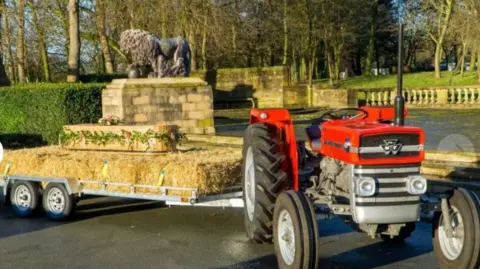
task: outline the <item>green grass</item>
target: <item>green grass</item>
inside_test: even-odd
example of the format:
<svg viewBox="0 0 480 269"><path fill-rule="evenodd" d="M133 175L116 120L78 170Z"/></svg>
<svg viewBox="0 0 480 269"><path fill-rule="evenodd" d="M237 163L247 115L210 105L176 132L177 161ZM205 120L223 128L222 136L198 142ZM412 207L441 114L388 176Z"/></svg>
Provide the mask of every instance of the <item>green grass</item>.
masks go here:
<svg viewBox="0 0 480 269"><path fill-rule="evenodd" d="M403 83L405 88L414 88L438 86L474 85L478 85L479 83L475 72L465 72L463 77L459 74L451 72L442 72L442 77L439 79L434 79L434 72L421 72L417 73L408 73L404 74ZM339 88L354 89L381 88L395 88L397 83L397 78L396 74L385 76L379 76L371 78L363 77L353 77L343 81L340 81ZM315 82L323 88L332 88L328 84L328 80L318 80Z"/></svg>

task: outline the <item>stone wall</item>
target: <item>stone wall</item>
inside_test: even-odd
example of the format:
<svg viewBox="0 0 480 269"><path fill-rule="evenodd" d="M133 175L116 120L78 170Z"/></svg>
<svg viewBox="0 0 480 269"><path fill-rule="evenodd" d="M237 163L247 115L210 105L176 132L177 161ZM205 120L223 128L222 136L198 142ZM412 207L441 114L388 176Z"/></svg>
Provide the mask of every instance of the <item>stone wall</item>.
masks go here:
<svg viewBox="0 0 480 269"><path fill-rule="evenodd" d="M102 105L103 117L114 116L118 117L127 124L136 124L140 125L153 124L153 125L160 124L177 125L182 132L197 134L215 134L213 112L213 95L212 88L204 81L198 78L161 78L147 79L123 79L115 80L102 91Z"/></svg>
<svg viewBox="0 0 480 269"><path fill-rule="evenodd" d="M292 86L284 87L283 96L284 102L284 106L287 107L303 107L308 106L308 87L305 85L294 85L296 86Z"/></svg>
<svg viewBox="0 0 480 269"><path fill-rule="evenodd" d="M214 90L214 99L218 101L233 99L242 99L253 98L257 107L263 108L270 107L283 107L284 103L283 92L283 87L288 86L290 83L288 67L279 66L277 67L255 68L222 69L205 72L193 72L191 76L202 78L208 82Z"/></svg>
<svg viewBox="0 0 480 269"><path fill-rule="evenodd" d="M309 107L309 98L311 98L312 107L344 108L347 107L358 107L357 95L357 91L350 89L324 89L314 85L309 94L309 87L306 85L294 85L296 86L285 87L283 92L284 104L287 107Z"/></svg>
<svg viewBox="0 0 480 269"><path fill-rule="evenodd" d="M313 89L312 98L313 106L318 107L340 108L353 107L358 107L358 98L357 91L352 89L324 89L314 86Z"/></svg>

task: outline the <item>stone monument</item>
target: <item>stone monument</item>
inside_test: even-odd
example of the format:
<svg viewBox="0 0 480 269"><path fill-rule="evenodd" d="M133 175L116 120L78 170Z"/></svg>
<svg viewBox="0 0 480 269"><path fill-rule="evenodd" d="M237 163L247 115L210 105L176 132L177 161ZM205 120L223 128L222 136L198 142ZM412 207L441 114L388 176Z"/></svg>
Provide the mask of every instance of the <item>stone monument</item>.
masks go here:
<svg viewBox="0 0 480 269"><path fill-rule="evenodd" d="M123 51L131 56L133 62L130 69L128 79L115 79L102 92L102 114L103 118L99 120L99 124L89 124L64 126L65 133L62 137L63 145L74 149L146 151L156 151L175 150L175 146L179 139L189 134L215 134L213 110L213 92L211 86L200 78L190 78L190 49L187 41L182 38L162 38L142 30L127 30L122 33L120 44ZM173 65L169 66L168 61L173 61Z"/></svg>
<svg viewBox="0 0 480 269"><path fill-rule="evenodd" d="M139 73L138 68L148 66L153 70L147 76L151 78L174 77L180 76L189 77L191 69L191 52L190 47L187 41L181 37L173 38L161 38L154 34L141 30L135 29L131 29L122 32L120 38L120 49L131 56L133 63L130 68L133 72L130 78L139 78ZM169 66L168 61L172 61L173 65Z"/></svg>

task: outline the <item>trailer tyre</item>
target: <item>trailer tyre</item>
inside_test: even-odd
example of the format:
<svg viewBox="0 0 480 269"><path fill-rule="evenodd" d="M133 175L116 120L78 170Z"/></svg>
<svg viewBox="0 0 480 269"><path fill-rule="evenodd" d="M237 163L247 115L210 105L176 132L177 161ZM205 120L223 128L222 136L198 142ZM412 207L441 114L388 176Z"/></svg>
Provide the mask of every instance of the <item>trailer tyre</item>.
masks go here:
<svg viewBox="0 0 480 269"><path fill-rule="evenodd" d="M242 174L243 195L244 207L244 220L247 237L252 241L258 243L271 243L273 234L273 213L276 199L282 191L287 180L287 176L286 172L282 170L282 163L285 158L281 150L282 143L278 137L277 128L273 126L260 123L249 125L245 133L242 154L243 155Z"/></svg>
<svg viewBox="0 0 480 269"><path fill-rule="evenodd" d="M36 213L38 209L40 204L41 194L41 188L39 182L21 181L15 181L12 186L10 190L10 201L12 208L16 214L20 217L28 217Z"/></svg>
<svg viewBox="0 0 480 269"><path fill-rule="evenodd" d="M74 194L69 195L68 192L63 184L55 183L49 183L44 191L43 200L43 207L46 214L50 219L57 221L65 220L71 217L74 211L76 204L76 198Z"/></svg>
<svg viewBox="0 0 480 269"><path fill-rule="evenodd" d="M478 195L470 191L464 189L454 190L453 194L449 199L451 221L454 230L453 237L448 238L444 225L444 217L440 214L436 214L433 223L433 249L441 268L477 269L480 263L480 223L479 216L480 212Z"/></svg>
<svg viewBox="0 0 480 269"><path fill-rule="evenodd" d="M281 194L277 200L274 213L274 245L279 269L316 269L319 265L319 239L318 224L312 206L305 195L301 193L293 191L288 191Z"/></svg>
<svg viewBox="0 0 480 269"><path fill-rule="evenodd" d="M411 223L406 223L406 225L400 229L400 233L392 238L390 235L386 234L381 234L381 239L386 242L388 243L395 244L401 244L409 237L410 237L415 230L416 226L415 222L409 222Z"/></svg>

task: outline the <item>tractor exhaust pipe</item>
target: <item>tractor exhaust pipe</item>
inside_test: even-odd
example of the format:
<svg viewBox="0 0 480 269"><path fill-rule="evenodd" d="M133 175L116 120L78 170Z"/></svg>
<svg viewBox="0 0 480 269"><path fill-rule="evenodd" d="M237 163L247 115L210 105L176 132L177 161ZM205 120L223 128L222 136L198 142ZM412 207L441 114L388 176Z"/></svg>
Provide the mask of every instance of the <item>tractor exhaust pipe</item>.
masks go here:
<svg viewBox="0 0 480 269"><path fill-rule="evenodd" d="M404 126L404 112L405 102L402 91L403 87L403 37L404 27L403 20L404 19L400 18L399 26L398 49L398 55L397 78L397 95L395 99L395 124L398 126Z"/></svg>

